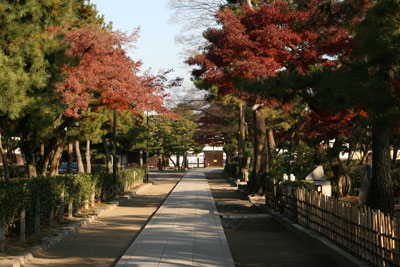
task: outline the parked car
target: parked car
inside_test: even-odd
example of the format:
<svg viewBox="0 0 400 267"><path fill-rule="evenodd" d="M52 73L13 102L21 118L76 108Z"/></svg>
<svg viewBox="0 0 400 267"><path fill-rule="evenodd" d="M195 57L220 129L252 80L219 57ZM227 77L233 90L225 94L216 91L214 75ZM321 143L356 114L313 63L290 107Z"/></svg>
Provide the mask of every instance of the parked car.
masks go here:
<svg viewBox="0 0 400 267"><path fill-rule="evenodd" d="M65 163L62 163L59 167L58 171L60 174L65 173L69 172L68 171L68 162L63 162ZM72 173L77 173L78 170L78 166L77 162L72 162Z"/></svg>

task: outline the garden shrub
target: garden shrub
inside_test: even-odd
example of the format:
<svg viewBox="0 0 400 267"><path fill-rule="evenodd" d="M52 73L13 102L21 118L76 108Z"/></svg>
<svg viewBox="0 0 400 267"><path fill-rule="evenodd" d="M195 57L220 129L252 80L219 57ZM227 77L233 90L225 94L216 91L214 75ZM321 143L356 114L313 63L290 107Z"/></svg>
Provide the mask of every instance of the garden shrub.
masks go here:
<svg viewBox="0 0 400 267"><path fill-rule="evenodd" d="M300 180L305 179L305 178L314 168L320 164L317 159L317 152L315 148L314 147L310 147L305 144L300 144L296 146L296 151L294 155L294 160L291 166L292 173L295 175L298 180Z"/></svg>
<svg viewBox="0 0 400 267"><path fill-rule="evenodd" d="M25 165L9 165L10 178L17 178L28 177L27 166ZM5 177L5 173L4 168L2 165L0 168L0 177Z"/></svg>
<svg viewBox="0 0 400 267"><path fill-rule="evenodd" d="M239 163L236 161L232 161L225 165L224 171L225 173L228 177L232 177L237 178L239 175Z"/></svg>
<svg viewBox="0 0 400 267"><path fill-rule="evenodd" d="M110 197L110 193L114 185L113 180L113 175L103 172L91 174L64 174L53 177L45 176L39 176L32 179L13 179L10 181L0 181L0 217L4 217L6 222L6 228L13 226L18 219L21 211L25 206L27 214L27 220L31 222L34 215L36 201L40 200L40 211L42 217L49 213L52 207L58 207L61 200L61 193L64 192L64 197L65 203L72 201L76 205L81 205L84 200L90 199L93 192L93 186L95 186L95 195L99 198L103 195ZM146 173L144 169L136 168L117 172L117 179L123 184L126 180L130 183L142 183ZM133 175L136 171L136 176Z"/></svg>
<svg viewBox="0 0 400 267"><path fill-rule="evenodd" d="M104 164L92 164L91 167L91 173L94 174L98 173L107 172L108 170L106 165Z"/></svg>
<svg viewBox="0 0 400 267"><path fill-rule="evenodd" d="M118 171L118 179L120 191L121 189L122 191L126 183L130 184L134 184L143 183L144 178L146 174L146 172L144 169L136 168L131 168L129 169Z"/></svg>

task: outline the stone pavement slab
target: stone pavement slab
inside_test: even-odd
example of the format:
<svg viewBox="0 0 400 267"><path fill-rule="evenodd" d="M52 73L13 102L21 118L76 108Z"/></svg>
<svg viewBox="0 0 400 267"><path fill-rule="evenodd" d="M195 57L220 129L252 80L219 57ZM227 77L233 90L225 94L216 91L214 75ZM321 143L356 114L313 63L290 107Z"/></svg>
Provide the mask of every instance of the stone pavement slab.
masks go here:
<svg viewBox="0 0 400 267"><path fill-rule="evenodd" d="M204 174L205 170L195 170L187 173L166 200L118 262L116 266L120 267L125 266L157 266L161 267L166 266L235 266L216 208L208 183Z"/></svg>

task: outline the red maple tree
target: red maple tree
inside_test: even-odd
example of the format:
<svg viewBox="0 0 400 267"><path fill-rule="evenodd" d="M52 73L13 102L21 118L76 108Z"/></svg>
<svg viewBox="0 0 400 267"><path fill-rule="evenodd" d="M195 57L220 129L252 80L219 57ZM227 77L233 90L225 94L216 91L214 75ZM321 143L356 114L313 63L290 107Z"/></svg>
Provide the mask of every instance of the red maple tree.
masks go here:
<svg viewBox="0 0 400 267"><path fill-rule="evenodd" d="M192 73L196 77L202 79L204 83L218 85L218 95L233 94L249 102L271 107L277 106L284 107L284 110L290 112L290 95L296 95L296 90L287 85L283 88L287 93L276 94L276 88L264 89L252 94L246 87L246 82L240 91L234 85L236 77L244 78L250 81L258 79L269 79L287 71L294 72L301 76L307 73L310 66L321 66L330 67L335 66L339 58L346 58L351 52L354 45L350 24L355 24L363 17L363 12L370 2L365 0L333 1L326 5L319 1L314 0L310 1L298 1L294 4L286 1L275 1L271 3L261 3L254 9L244 4L238 12L228 9L221 10L217 15L221 28L208 30L206 36L210 44L206 48L204 52L193 57L188 60L188 64L200 66Z"/></svg>
<svg viewBox="0 0 400 267"><path fill-rule="evenodd" d="M116 31L112 31L101 29L95 25L90 27L83 27L71 30L64 30L67 40L71 42L71 47L67 52L67 56L78 59L78 64L66 65L62 69L67 75L64 81L58 85L57 91L61 94L62 103L66 105L64 115L70 117L79 117L81 113L89 107L96 108L103 106L120 110L129 110L133 112L136 110L154 110L161 113L167 112L163 105L165 96L163 89L157 81L159 77L148 74L139 75L141 62L132 60L126 53L123 48L134 44L138 35L138 30L129 35Z"/></svg>

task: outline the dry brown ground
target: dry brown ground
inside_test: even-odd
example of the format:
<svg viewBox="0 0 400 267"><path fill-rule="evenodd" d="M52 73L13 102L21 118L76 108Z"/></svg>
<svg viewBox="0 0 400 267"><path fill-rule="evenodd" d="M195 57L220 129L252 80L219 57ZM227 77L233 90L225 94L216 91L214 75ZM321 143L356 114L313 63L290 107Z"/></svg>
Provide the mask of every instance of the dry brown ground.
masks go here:
<svg viewBox="0 0 400 267"><path fill-rule="evenodd" d="M168 194L179 180L183 177L184 173L172 172L164 173L152 173L150 179L154 181L154 184L130 200L126 200L119 206L108 212L101 218L86 227L79 230L74 234L69 236L64 239L51 249L42 253L24 266L109 266L114 264L121 256L133 241L136 236L152 215L156 211Z"/></svg>
<svg viewBox="0 0 400 267"><path fill-rule="evenodd" d="M288 231L277 221L270 219L225 219L221 217L221 219L224 229L236 266L291 266L325 266L323 267L337 266L331 257L319 251L317 247L306 244L294 234ZM221 215L237 213L246 214L264 214L268 212L262 207L258 208L254 206L250 206L248 200L241 200L243 195L230 186L222 175L222 170L206 173L218 211ZM228 202L243 203L243 205L220 205Z"/></svg>

